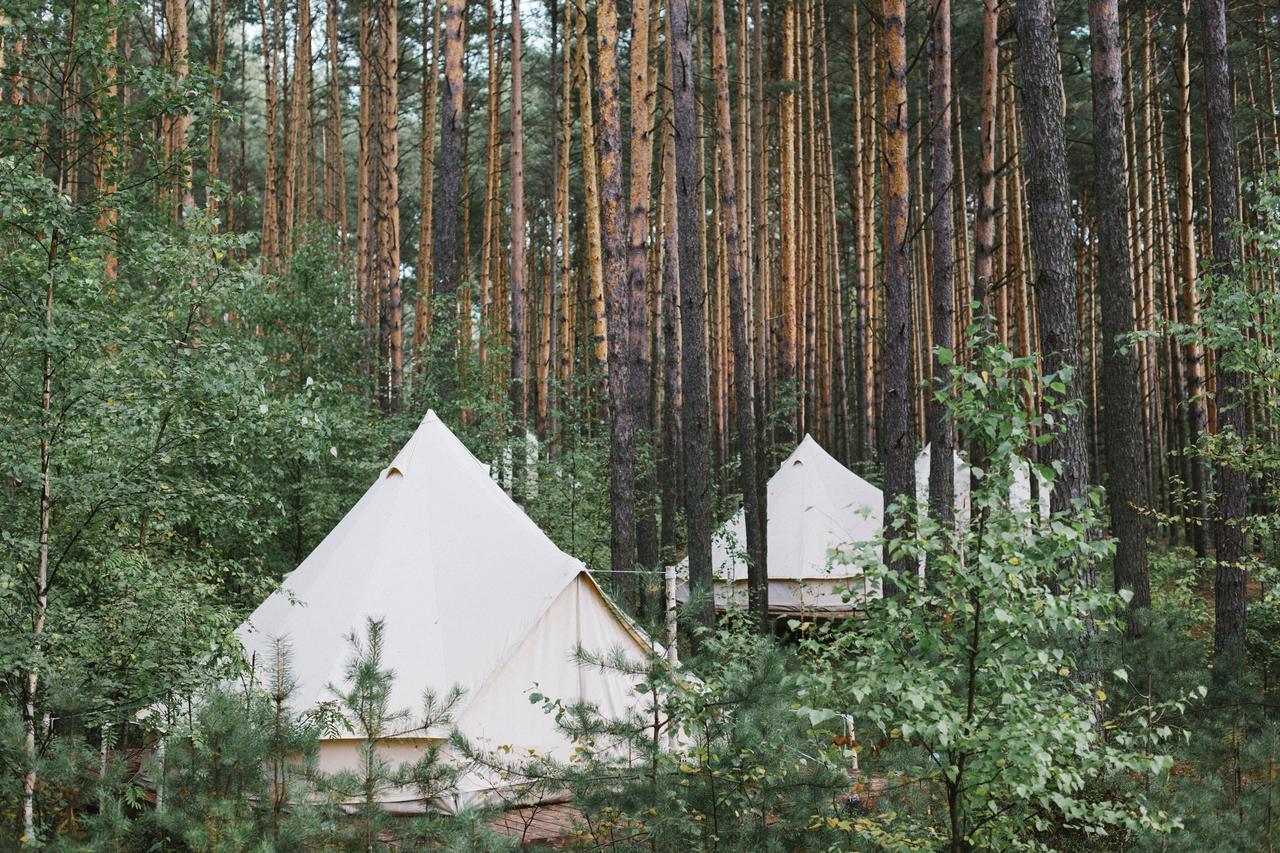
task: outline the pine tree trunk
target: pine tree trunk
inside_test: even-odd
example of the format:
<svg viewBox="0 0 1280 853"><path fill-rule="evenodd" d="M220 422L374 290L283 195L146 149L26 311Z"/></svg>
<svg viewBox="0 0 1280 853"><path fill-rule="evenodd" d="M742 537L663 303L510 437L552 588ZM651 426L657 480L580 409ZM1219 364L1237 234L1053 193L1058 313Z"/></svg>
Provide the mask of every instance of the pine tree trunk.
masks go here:
<svg viewBox="0 0 1280 853"><path fill-rule="evenodd" d="M1211 215L1214 275L1226 277L1239 276L1240 250L1233 233L1238 216L1238 182L1235 143L1232 129L1233 95L1227 44L1226 0L1203 0L1205 97L1207 109L1207 144L1211 189ZM1216 473L1218 492L1215 523L1216 557L1214 651L1215 679L1232 682L1239 676L1244 654L1247 574L1242 566L1247 555L1245 530L1241 527L1248 510L1246 473L1225 462L1219 464ZM1242 375L1230 366L1230 358L1219 355L1216 360L1216 394L1219 434L1232 432L1243 441L1246 436Z"/></svg>
<svg viewBox="0 0 1280 853"><path fill-rule="evenodd" d="M547 262L547 293L543 300L546 305L546 352L544 360L540 363L538 425L539 437L545 437L551 428L551 418L555 409L554 398L559 392L559 385L551 380L557 375L559 312L562 282L560 277L562 252L567 252L568 246L560 241L561 150L564 144L559 118L560 102L560 20L557 0L548 0L547 5L550 29L549 62L549 86L550 116L555 125L551 135L550 164L550 188L551 220L549 224L549 250Z"/></svg>
<svg viewBox="0 0 1280 853"><path fill-rule="evenodd" d="M932 396L929 413L928 434L931 449L929 480L929 515L946 531L952 524L954 513L954 425L951 410L946 399L951 387L948 362L939 356L941 351L954 353L954 230L952 127L951 44L951 0L932 0L930 13L929 90L929 117L931 128L931 186L932 264L931 297L933 362L932 367Z"/></svg>
<svg viewBox="0 0 1280 853"><path fill-rule="evenodd" d="M344 257L346 257L348 236L346 180L341 111L341 91L340 64L338 48L338 0L327 0L326 24L329 76L328 141L326 148L326 220L337 227L337 238Z"/></svg>
<svg viewBox="0 0 1280 853"><path fill-rule="evenodd" d="M262 56L265 96L265 156L260 253L264 270L274 269L277 253L276 243L278 231L276 221L277 206L276 195L276 163L275 158L276 140L277 81L275 65L275 30L268 16L266 0L259 0L259 13L262 36Z"/></svg>
<svg viewBox="0 0 1280 853"><path fill-rule="evenodd" d="M424 55L422 90L422 130L420 146L420 178L419 195L420 205L414 340L414 358L417 372L426 368L425 350L432 312L433 290L433 197L435 177L436 131L436 117L440 70L439 64L442 0L422 0L423 28L422 40ZM345 234L345 197L342 203L344 210L341 230Z"/></svg>
<svg viewBox="0 0 1280 853"><path fill-rule="evenodd" d="M569 186L572 133L572 60L571 39L573 31L574 7L572 3L567 3L562 49L560 115L560 159L556 166L557 174L556 218L559 224L561 252L560 263L559 322L560 326L557 376L566 399L572 399L573 391L570 381L573 375L575 338L574 318L576 305L571 238L572 225L569 214Z"/></svg>
<svg viewBox="0 0 1280 853"><path fill-rule="evenodd" d="M914 410L915 389L912 372L912 335L908 229L910 171L908 149L907 65L906 54L906 0L882 0L881 12L883 29L882 96L882 120L884 132L883 237L885 292L885 348L883 428L883 457L885 461L885 564L903 580L914 570L914 561L909 557L891 558L892 540L913 536L909 518L903 517L904 525L895 524L907 509L900 504L915 497L914 464L916 437ZM884 596L895 595L898 584L886 578Z"/></svg>
<svg viewBox="0 0 1280 853"><path fill-rule="evenodd" d="M975 251L974 292L971 297L981 320L989 327L991 321L989 299L994 277L996 207L995 203L996 173L995 153L999 47L998 40L999 13L998 0L984 0L982 36L979 136L979 181L974 229ZM974 465L981 463L975 458Z"/></svg>
<svg viewBox="0 0 1280 853"><path fill-rule="evenodd" d="M778 323L778 377L781 393L792 399L796 395L798 375L797 330L798 305L797 264L798 215L796 193L796 98L794 87L797 78L796 41L796 12L794 0L786 0L783 10L782 57L781 77L784 87L779 96L779 125L780 145L779 176L780 186L779 245L780 257ZM790 433L785 437L789 443L799 439L799 408L789 417Z"/></svg>
<svg viewBox="0 0 1280 853"><path fill-rule="evenodd" d="M757 460L754 393L747 311L742 272L737 196L727 61L724 0L712 0L712 74L716 90L716 141L720 151L719 187L724 216L730 321L733 344L733 380L741 483L747 538L749 609L758 621L758 629L765 634L770 628L768 613L768 584L765 533L765 501L760 489Z"/></svg>
<svg viewBox="0 0 1280 853"><path fill-rule="evenodd" d="M1022 123L1025 131L1024 168L1027 179L1027 208L1033 235L1034 282L1043 376L1057 375L1065 387L1064 401L1074 401L1080 397L1081 365L1080 336L1077 314L1077 279L1072 241L1073 226L1067 182L1062 86L1052 0L1018 0L1016 19L1020 52L1018 65L1021 77ZM1077 408L1074 412L1059 413L1060 433L1044 448L1041 462L1060 464L1060 474L1054 484L1051 507L1056 512L1076 512L1086 497L1088 462L1083 412ZM1087 560L1074 560L1072 566L1082 587L1094 586L1094 566ZM1091 664L1081 668L1085 678L1092 677ZM1085 640L1092 634L1092 624L1086 621ZM1021 246L1010 246L1010 252L1020 252Z"/></svg>
<svg viewBox="0 0 1280 853"><path fill-rule="evenodd" d="M591 78L588 45L587 14L580 10L576 17L576 43L577 56L576 83L579 94L579 119L582 147L582 169L586 207L586 233L588 246L589 306L595 364L600 373L601 398L607 398L607 325L605 299L605 279L601 223L601 210L599 170L591 90Z"/></svg>
<svg viewBox="0 0 1280 853"><path fill-rule="evenodd" d="M631 420L636 432L633 440L641 466L636 475L636 556L638 564L645 569L654 569L659 563L658 540L654 510L656 486L651 382L648 269L654 104L657 88L649 56L653 13L648 0L633 0L630 57L631 126L630 149L629 238L627 248L627 269L629 358L628 403L632 408Z"/></svg>
<svg viewBox="0 0 1280 853"><path fill-rule="evenodd" d="M854 432L854 457L860 461L865 460L868 454L870 403L867 382L867 374L869 369L867 340L869 333L868 319L869 301L874 293L865 264L869 225L865 217L863 157L854 155L852 173L849 183L851 187L851 211L853 251L854 337L854 390L856 421ZM859 151L864 145L860 30L858 4L850 4L852 95L852 133L853 143Z"/></svg>
<svg viewBox="0 0 1280 853"><path fill-rule="evenodd" d="M1178 194L1181 289L1181 321L1194 328L1200 324L1196 233L1194 219L1194 191L1191 102L1191 58L1189 30L1191 0L1182 0L1182 23L1178 30L1177 75L1178 91L1179 145ZM1188 425L1188 445L1194 448L1208 432L1208 412L1205 398L1205 351L1197 342L1186 345ZM1208 474L1206 465L1193 454L1191 472L1193 543L1197 557L1208 558L1210 526L1207 500Z"/></svg>
<svg viewBox="0 0 1280 853"><path fill-rule="evenodd" d="M313 213L313 198L310 180L311 132L312 121L310 100L312 48L311 37L312 21L309 1L303 0L296 8L294 73L292 90L291 131L289 140L291 183L289 190L293 203L288 213L292 225L309 221ZM294 238L293 227L286 229L286 238L291 245Z"/></svg>
<svg viewBox="0 0 1280 853"><path fill-rule="evenodd" d="M714 625L713 580L711 558L711 486L709 473L710 437L705 318L705 296L702 284L702 247L699 240L703 207L697 161L694 66L692 62L691 25L687 0L668 0L671 34L671 79L675 132L675 171L679 272L683 411L682 440L685 469L687 536L692 611L696 624L709 628ZM699 638L694 633L692 645L697 649Z"/></svg>
<svg viewBox="0 0 1280 853"><path fill-rule="evenodd" d="M630 350L633 344L630 327L630 293L627 277L627 237L624 204L617 46L618 34L617 6L614 0L600 0L596 7L598 59L597 74L600 116L598 143L600 160L599 173L604 273L608 319L608 392L611 434L610 454L611 558L615 589L624 591L624 600L634 608L636 584L625 574L635 569L635 526L634 407L629 397L635 360Z"/></svg>
<svg viewBox="0 0 1280 853"><path fill-rule="evenodd" d="M755 362L757 385L757 400L762 414L769 409L769 397L772 354L769 347L770 339L771 296L773 285L770 249L771 237L767 191L769 183L768 136L765 107L763 30L765 26L760 0L751 0L752 33L751 38L752 111L753 141L752 220L753 232L749 247L751 254L752 276L755 300ZM759 472L762 489L765 464ZM740 14L745 11L745 4L740 9Z"/></svg>
<svg viewBox="0 0 1280 853"><path fill-rule="evenodd" d="M374 84L373 65L373 11L367 3L360 7L358 38L360 103L359 108L357 179L357 239L355 272L357 284L357 314L359 326L364 333L361 337L362 346L367 346L367 339L373 320L370 308L370 297L373 291L373 278L371 268L372 244L375 237L373 230L373 167L376 88Z"/></svg>
<svg viewBox="0 0 1280 853"><path fill-rule="evenodd" d="M519 0L512 0L511 17L511 267L510 277L511 321L511 366L510 389L517 441L517 455L523 457L525 423L527 416L527 388L529 345L527 286L526 281L526 216L524 194L524 118L522 72L522 57L523 39Z"/></svg>
<svg viewBox="0 0 1280 853"><path fill-rule="evenodd" d="M679 493L682 450L680 422L682 402L680 382L680 368L682 359L679 314L679 248L676 216L675 137L673 121L663 121L663 136L660 215L662 247L661 280L662 388L662 435L660 479L661 520L659 537L665 554L675 550L677 509L681 502ZM663 87L663 115L670 118L673 114L671 85L671 53L669 47L665 51L666 83ZM669 18L666 40L670 41Z"/></svg>
<svg viewBox="0 0 1280 853"><path fill-rule="evenodd" d="M432 347L439 355L438 363L432 366L440 372L436 385L441 398L450 403L456 385L455 370L457 339L455 327L457 285L463 274L458 256L458 219L463 202L462 137L464 87L463 62L463 18L466 0L446 0L445 23L445 95L440 113L440 149L436 164L439 177L432 207L433 227L433 328L439 330L440 340Z"/></svg>
<svg viewBox="0 0 1280 853"><path fill-rule="evenodd" d="M191 112L184 105L176 115L168 117L169 133L166 152L171 168L175 169L177 185L171 199L171 214L176 222L186 208L194 205L194 199L191 164L187 154L187 137L191 122ZM170 0L167 19L168 25L168 62L179 89L183 87L189 75L189 30L186 0Z"/></svg>
<svg viewBox="0 0 1280 853"><path fill-rule="evenodd" d="M117 191L116 175L117 163L120 153L115 135L107 130L94 159L95 188L101 207L97 222L98 230L106 236L106 243L103 253L103 275L108 280L115 280L118 276L118 257L114 247L115 236L114 231L118 216L118 209L114 198ZM118 77L118 66L115 56L118 46L118 29L112 26L107 35L104 52L109 58L105 73L105 82L102 98L103 104L113 104L119 96ZM210 184L216 179L217 168L216 149L216 123L211 123L210 136ZM219 28L225 24L225 3L220 3ZM3 67L2 49L0 50L0 71Z"/></svg>
<svg viewBox="0 0 1280 853"><path fill-rule="evenodd" d="M1127 241L1128 197L1124 142L1124 110L1118 6L1116 0L1089 0L1094 128L1094 212L1099 243L1098 284L1101 292L1102 326L1102 387L1109 502L1112 532L1117 544L1114 566L1115 589L1130 589L1128 632L1135 632L1134 612L1150 606L1150 584L1147 570L1144 472L1136 353L1125 338L1134 331L1133 292Z"/></svg>
<svg viewBox="0 0 1280 853"><path fill-rule="evenodd" d="M487 129L485 140L486 163L479 277L479 295L480 333L478 343L478 359L483 370L487 366L489 345L496 334L496 328L491 328L495 299L493 295L500 258L497 246L502 206L501 191L502 180L500 115L501 111L501 92L503 88L503 60L497 44L498 34L502 26L492 0L486 0L487 27L486 32L488 83L486 115ZM470 340L470 335L464 335L464 341Z"/></svg>
<svg viewBox="0 0 1280 853"><path fill-rule="evenodd" d="M378 283L385 300L385 321L389 366L387 400L387 410L394 412L399 410L403 381L403 316L401 300L400 267L398 105L398 0L380 0L380 47L382 52L378 68L381 78L379 82L379 191L378 218L379 236Z"/></svg>
<svg viewBox="0 0 1280 853"><path fill-rule="evenodd" d="M218 112L222 107L222 85L225 48L225 22L226 0L211 0L210 22L213 56L210 72L212 76L211 97L214 109L208 120L208 147L206 195L206 209L216 228L220 190L216 187L219 177L221 139ZM113 63L106 72L112 82L107 89L110 97L114 98L116 70ZM113 27L109 34L109 51L115 51L116 32ZM110 264L105 271L109 277L115 277Z"/></svg>

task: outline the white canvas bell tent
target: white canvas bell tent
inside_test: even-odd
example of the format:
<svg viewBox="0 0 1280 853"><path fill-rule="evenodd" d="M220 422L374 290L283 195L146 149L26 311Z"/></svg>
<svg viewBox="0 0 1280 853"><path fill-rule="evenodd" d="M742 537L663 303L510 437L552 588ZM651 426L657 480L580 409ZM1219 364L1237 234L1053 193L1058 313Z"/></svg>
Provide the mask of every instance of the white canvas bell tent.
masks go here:
<svg viewBox="0 0 1280 853"><path fill-rule="evenodd" d="M970 511L970 483L971 473L968 465L958 452L953 451L954 501L954 517L961 528L968 523ZM915 459L916 498L922 513L927 513L929 497L929 480L932 461L932 445L927 443Z"/></svg>
<svg viewBox="0 0 1280 853"><path fill-rule="evenodd" d="M289 638L298 689L292 704L301 712L335 699L332 687L342 685L351 632L363 635L368 617L384 620L384 664L395 670L391 707L419 717L426 688L443 697L454 685L465 691L453 722L476 749L490 751L510 747L512 755L542 754L568 760L571 746L550 715L527 698L531 690L568 703L587 700L614 719L636 704L630 676L579 665L577 650L605 656L621 648L629 661L644 663L654 648L648 638L613 607L579 561L562 552L508 496L434 412L429 412L408 442L344 519L237 631L246 653L260 674L271 665L275 637ZM521 796L501 774L471 769L464 775L456 798L435 806L450 809L489 799ZM405 731L380 743L379 750L392 765L417 759L428 744L448 738L448 731L425 731L408 722ZM359 740L339 737L321 741L320 770L331 772L357 766ZM425 809L416 791L403 789L387 797L384 807L395 812Z"/></svg>
<svg viewBox="0 0 1280 853"><path fill-rule="evenodd" d="M1013 457L1012 480L1009 497L1011 508L1016 512L1027 514L1029 520L1032 516L1031 465L1025 458ZM971 472L968 464L959 452L953 451L955 508L955 516L961 528L968 524L971 510ZM927 510L929 490L929 475L932 451L927 443L915 459L916 496L923 512ZM1052 486L1036 471L1038 490L1037 498L1040 519L1047 520L1049 513L1049 498Z"/></svg>
<svg viewBox="0 0 1280 853"><path fill-rule="evenodd" d="M769 610L776 615L839 615L854 612L867 597L878 595L878 588L863 582L861 569L855 564L857 550L880 537L883 515L883 492L839 463L808 434L769 480L767 491L767 549ZM745 518L741 510L713 534L712 553L716 607L724 610L731 602L744 608L747 603L747 574ZM687 560L677 568L682 579L677 598L688 601Z"/></svg>

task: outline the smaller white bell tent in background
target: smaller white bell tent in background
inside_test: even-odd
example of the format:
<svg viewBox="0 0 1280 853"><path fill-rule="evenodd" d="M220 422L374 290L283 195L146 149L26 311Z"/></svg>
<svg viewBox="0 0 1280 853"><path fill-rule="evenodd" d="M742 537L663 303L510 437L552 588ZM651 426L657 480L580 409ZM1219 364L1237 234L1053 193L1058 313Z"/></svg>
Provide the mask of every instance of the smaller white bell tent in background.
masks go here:
<svg viewBox="0 0 1280 853"><path fill-rule="evenodd" d="M1024 513L1030 518L1039 517L1041 521L1047 521L1051 513L1050 502L1053 487L1034 467L1028 460L1015 456L1013 470L1013 479L1010 489L1011 508L1016 512ZM1031 485L1033 472L1037 486L1037 494L1033 497ZM1038 513L1032 510L1038 508Z"/></svg>
<svg viewBox="0 0 1280 853"><path fill-rule="evenodd" d="M1012 458L1012 480L1009 497L1011 510L1032 517L1031 475L1033 467L1026 459L1016 456ZM971 472L968 464L959 452L953 451L955 486L955 517L961 530L968 525L971 515ZM929 494L929 477L931 461L931 445L926 444L915 460L916 496L921 506L921 512L926 513ZM1037 500L1040 520L1047 520L1050 514L1049 497L1053 487L1036 471L1036 481L1039 487Z"/></svg>
<svg viewBox="0 0 1280 853"><path fill-rule="evenodd" d="M855 562L858 549L878 539L883 521L883 494L880 490L840 464L808 434L767 483L767 524L769 609L775 615L833 615L853 613L866 598L879 594L861 579L862 571ZM712 561L717 609L724 609L731 602L745 608L747 601L747 573L745 518L741 509L713 535ZM682 581L677 595L682 602L689 599L687 559L678 568ZM854 593L847 602L842 589Z"/></svg>
<svg viewBox="0 0 1280 853"><path fill-rule="evenodd" d="M455 725L477 749L487 752L510 746L512 755L544 754L567 760L573 747L550 715L527 698L532 690L566 703L590 701L608 718L618 718L637 703L631 676L578 665L578 649L600 657L621 649L629 661L643 665L655 648L649 639L612 606L580 561L562 552L503 491L488 471L431 411L401 451L344 519L236 631L261 681L272 663L275 637L290 640L297 688L292 704L299 713L335 699L332 687L342 686L350 634L363 635L369 618L384 621L384 665L395 671L390 707L419 717L425 689L444 697L455 685L465 692L453 715ZM404 730L381 742L378 748L391 765L418 759L427 745L446 741L448 731L425 731L408 721ZM470 771L462 778L456 799L435 806L452 809L504 795L513 782L497 773ZM329 772L358 767L358 738L325 737L320 745L319 769ZM410 812L426 809L416 790L400 789L382 803L388 810Z"/></svg>
<svg viewBox="0 0 1280 853"><path fill-rule="evenodd" d="M967 526L970 515L970 494L971 472L967 463L958 452L953 451L954 501L954 517L960 530ZM929 483L932 452L931 444L926 444L916 458L915 463L916 496L921 512L927 514L929 498Z"/></svg>

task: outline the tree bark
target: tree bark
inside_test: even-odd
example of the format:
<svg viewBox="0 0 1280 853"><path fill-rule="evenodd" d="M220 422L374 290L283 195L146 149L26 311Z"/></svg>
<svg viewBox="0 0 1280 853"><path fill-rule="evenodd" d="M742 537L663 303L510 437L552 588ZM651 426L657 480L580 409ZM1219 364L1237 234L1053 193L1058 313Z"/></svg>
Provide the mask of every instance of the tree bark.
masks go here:
<svg viewBox="0 0 1280 853"><path fill-rule="evenodd" d="M999 78L998 73L999 46L998 41L999 13L998 0L983 0L979 135L979 181L974 228L975 250L974 292L970 297L976 306L978 317L989 331L991 321L989 299L994 274L996 206L995 202L996 180L995 167L996 116ZM974 458L973 463L980 466L980 460Z"/></svg>
<svg viewBox="0 0 1280 853"><path fill-rule="evenodd" d="M797 403L798 361L797 328L798 319L797 246L799 226L796 193L796 126L797 116L795 87L797 75L796 42L796 8L793 0L786 0L782 13L783 17L781 82L785 85L779 96L779 203L779 240L778 379L788 406L797 406L786 422L791 426L785 440L792 444L799 439L800 413Z"/></svg>
<svg viewBox="0 0 1280 853"><path fill-rule="evenodd" d="M277 251L277 239L276 164L275 160L276 138L277 80L275 65L276 55L276 39L275 30L268 16L266 0L258 0L261 30L263 70L265 93L265 156L260 253L263 269L268 270L274 267Z"/></svg>
<svg viewBox="0 0 1280 853"><path fill-rule="evenodd" d="M941 351L954 352L954 220L953 188L951 50L951 0L932 0L929 60L929 114L931 129L931 171L932 277L931 286L932 340L932 394L929 414L928 435L932 450L929 475L929 514L944 530L952 527L954 515L954 424L947 398L951 388L949 366L940 356Z"/></svg>
<svg viewBox="0 0 1280 853"><path fill-rule="evenodd" d="M648 0L633 0L630 57L631 126L630 147L629 239L627 248L628 336L628 403L632 409L630 419L635 430L634 443L641 466L636 475L636 560L643 569L654 569L659 563L658 542L654 511L656 485L651 384L648 271L654 100L657 90L649 56L652 11Z"/></svg>
<svg viewBox="0 0 1280 853"><path fill-rule="evenodd" d="M671 81L675 127L675 171L679 268L683 412L682 439L685 468L687 537L692 609L695 623L708 629L714 626L714 610L711 553L711 486L709 473L710 436L705 317L705 296L701 282L703 261L699 233L703 216L702 193L698 174L694 79L691 44L691 28L688 0L668 0L671 34ZM696 632L691 644L696 652L700 641Z"/></svg>
<svg viewBox="0 0 1280 853"><path fill-rule="evenodd" d="M1238 218L1239 191L1236 152L1232 123L1233 93L1227 46L1226 0L1203 0L1204 26L1204 65L1213 248L1213 274L1227 281L1240 275L1240 245L1233 232ZM1217 499L1215 524L1216 556L1214 651L1215 679L1232 682L1239 676L1244 657L1247 577L1243 564L1247 555L1245 531L1242 526L1249 508L1246 473L1226 461L1217 464ZM1216 355L1216 395L1219 434L1230 432L1244 440L1246 431L1242 374L1232 367L1229 355Z"/></svg>
<svg viewBox="0 0 1280 853"><path fill-rule="evenodd" d="M382 52L380 64L379 181L379 199L378 222L380 233L378 243L379 287L385 295L386 333L389 364L388 373L387 408L391 412L399 411L403 382L403 316L401 300L400 257L398 106L398 0L380 0L380 47Z"/></svg>
<svg viewBox="0 0 1280 853"><path fill-rule="evenodd" d="M670 45L664 50L667 83L663 87L663 112L668 120L664 121L660 209L662 242L661 272L662 394L662 435L660 479L661 520L659 536L663 549L668 552L675 550L677 509L680 503L680 478L682 454L682 442L680 425L682 402L680 372L682 359L679 314L679 246L678 242L675 164L675 131L671 117L674 111L671 87L672 67ZM670 41L669 18L666 40Z"/></svg>
<svg viewBox="0 0 1280 853"><path fill-rule="evenodd" d="M347 203L346 180L341 111L341 98L340 65L338 47L338 0L328 0L326 14L326 29L329 71L328 140L326 147L326 220L337 227L337 238L345 259L347 250Z"/></svg>
<svg viewBox="0 0 1280 853"><path fill-rule="evenodd" d="M618 64L617 57L618 20L615 0L600 0L596 7L598 59L597 72L600 116L598 143L600 155L599 179L603 237L602 243L608 318L608 389L611 435L610 459L611 557L615 588L624 592L624 600L634 608L636 585L628 573L635 570L635 522L634 407L630 399L633 358L630 324L630 292L627 275L627 235L624 211Z"/></svg>
<svg viewBox="0 0 1280 853"><path fill-rule="evenodd" d="M576 16L577 85L579 93L579 119L582 149L582 167L586 212L586 230L588 254L590 327L595 364L600 373L602 398L607 398L608 338L605 299L605 285L599 169L591 90L591 79L588 40L587 13L581 9Z"/></svg>
<svg viewBox="0 0 1280 853"><path fill-rule="evenodd" d="M433 197L435 177L436 131L436 117L439 82L439 62L442 0L423 0L422 10L423 20L422 42L424 54L422 88L422 132L420 146L420 176L419 193L420 207L417 276L417 297L415 311L414 342L414 358L417 371L421 372L425 365L425 350L432 312L433 276ZM345 233L345 211L341 230Z"/></svg>
<svg viewBox="0 0 1280 853"><path fill-rule="evenodd" d="M523 457L525 423L527 416L527 388L529 347L528 312L526 277L526 216L524 194L524 119L522 73L522 57L523 39L519 0L512 0L511 20L511 251L510 287L511 310L511 366L510 391L517 442L517 453Z"/></svg>
<svg viewBox="0 0 1280 853"><path fill-rule="evenodd" d="M464 47L462 30L465 0L447 0L445 15L445 96L440 115L440 152L437 162L439 179L432 211L434 239L433 251L434 299L433 325L442 335L434 349L439 353L437 387L441 397L450 403L455 388L456 336L454 328L457 286L460 273L457 255L458 221L462 196L462 135L464 80L462 64Z"/></svg>
<svg viewBox="0 0 1280 853"><path fill-rule="evenodd" d="M1127 224L1129 213L1124 141L1124 109L1118 0L1089 0L1094 130L1094 209L1098 238L1098 285L1101 295L1103 408L1111 531L1117 541L1113 579L1117 590L1128 589L1134 595L1129 603L1128 632L1136 632L1135 611L1151 606L1147 560L1147 525L1142 509L1145 504L1145 478L1136 351L1126 337L1134 333L1133 284L1130 273Z"/></svg>
<svg viewBox="0 0 1280 853"><path fill-rule="evenodd" d="M724 0L712 0L712 73L716 89L716 141L720 151L719 185L726 243L725 262L727 271L730 320L733 348L733 377L740 474L747 539L749 607L762 633L769 633L765 501L761 493L757 459L754 392L747 307L742 272L736 180L727 62Z"/></svg>
<svg viewBox="0 0 1280 853"><path fill-rule="evenodd" d="M1024 168L1027 181L1027 206L1033 235L1034 284L1043 374L1059 374L1066 368L1069 375L1060 376L1065 386L1064 401L1079 400L1081 356L1077 306L1077 279L1072 244L1074 229L1068 192L1061 76L1052 0L1018 0L1017 27L1020 50L1018 66L1021 72L1022 122L1025 131ZM1047 447L1044 461L1060 463L1062 469L1054 485L1052 504L1054 511L1075 511L1085 498L1087 482L1087 454L1083 412L1077 408L1074 413L1058 415L1063 429ZM1093 586L1093 566L1078 565L1084 585ZM1010 252L1020 253L1020 246L1009 246Z"/></svg>
<svg viewBox="0 0 1280 853"><path fill-rule="evenodd" d="M1194 191L1191 100L1191 58L1189 28L1191 0L1182 0L1182 23L1178 30L1177 68L1179 137L1178 199L1181 287L1181 320L1194 328L1200 323L1196 232L1194 220ZM1193 449L1208 432L1208 413L1205 398L1205 352L1200 344L1193 342L1186 345L1186 378L1188 406L1188 446ZM1191 471L1193 545L1198 558L1209 557L1209 511L1207 503L1208 472L1205 463L1193 452Z"/></svg>
<svg viewBox="0 0 1280 853"><path fill-rule="evenodd" d="M881 10L883 30L882 95L882 119L884 131L883 228L886 327L885 338L883 453L885 462L885 565L901 579L914 570L915 561L909 556L895 555L895 541L912 536L911 517L900 504L915 497L914 465L916 434L913 401L911 295L908 234L909 196L909 173L906 38L906 0L883 0ZM886 578L884 596L895 595L898 584ZM897 504L897 511L887 511Z"/></svg>

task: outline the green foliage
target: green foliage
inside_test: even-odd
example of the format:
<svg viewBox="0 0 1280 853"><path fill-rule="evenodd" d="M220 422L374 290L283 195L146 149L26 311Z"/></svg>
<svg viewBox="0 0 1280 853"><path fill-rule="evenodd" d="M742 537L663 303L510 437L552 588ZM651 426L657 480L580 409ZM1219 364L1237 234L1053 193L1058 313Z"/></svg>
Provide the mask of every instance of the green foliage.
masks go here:
<svg viewBox="0 0 1280 853"><path fill-rule="evenodd" d="M848 780L843 763L824 754L831 733L794 713L794 657L772 641L752 633L745 618L707 638L698 658L675 670L661 657L642 665L628 663L622 654L579 654L579 664L589 671L634 680L638 703L613 717L590 703L567 703L535 692L529 699L543 705L577 746L570 762L542 757L507 767L513 778L524 779L533 791L568 790L583 815L576 838L582 849L636 850L695 849L771 850L816 849L837 841Z"/></svg>
<svg viewBox="0 0 1280 853"><path fill-rule="evenodd" d="M1134 774L1159 776L1169 770L1170 758L1151 752L1152 716L1110 708L1090 651L1080 640L1112 626L1120 600L1079 583L1078 564L1103 558L1108 546L1089 535L1098 524L1096 498L1042 522L1010 500L1014 463L1039 429L1041 442L1053 434L1052 417L1034 422L1023 407L1024 378L1032 364L999 346L980 342L968 369L952 366L956 417L968 439L982 444L987 465L974 469L970 522L950 530L922 517L917 537L895 540L913 565L928 565L927 576L892 576L899 593L868 607L867 618L805 631L802 644L810 663L800 676L804 714L815 723L849 714L867 747L862 771L885 780L875 810L849 827L891 849L910 847L929 839L952 850L1036 848L1079 834L1083 837L1172 828L1177 822L1147 806L1138 792L1113 793L1107 781ZM886 577L872 550L863 559L863 571ZM1054 469L1039 466L1051 482Z"/></svg>

